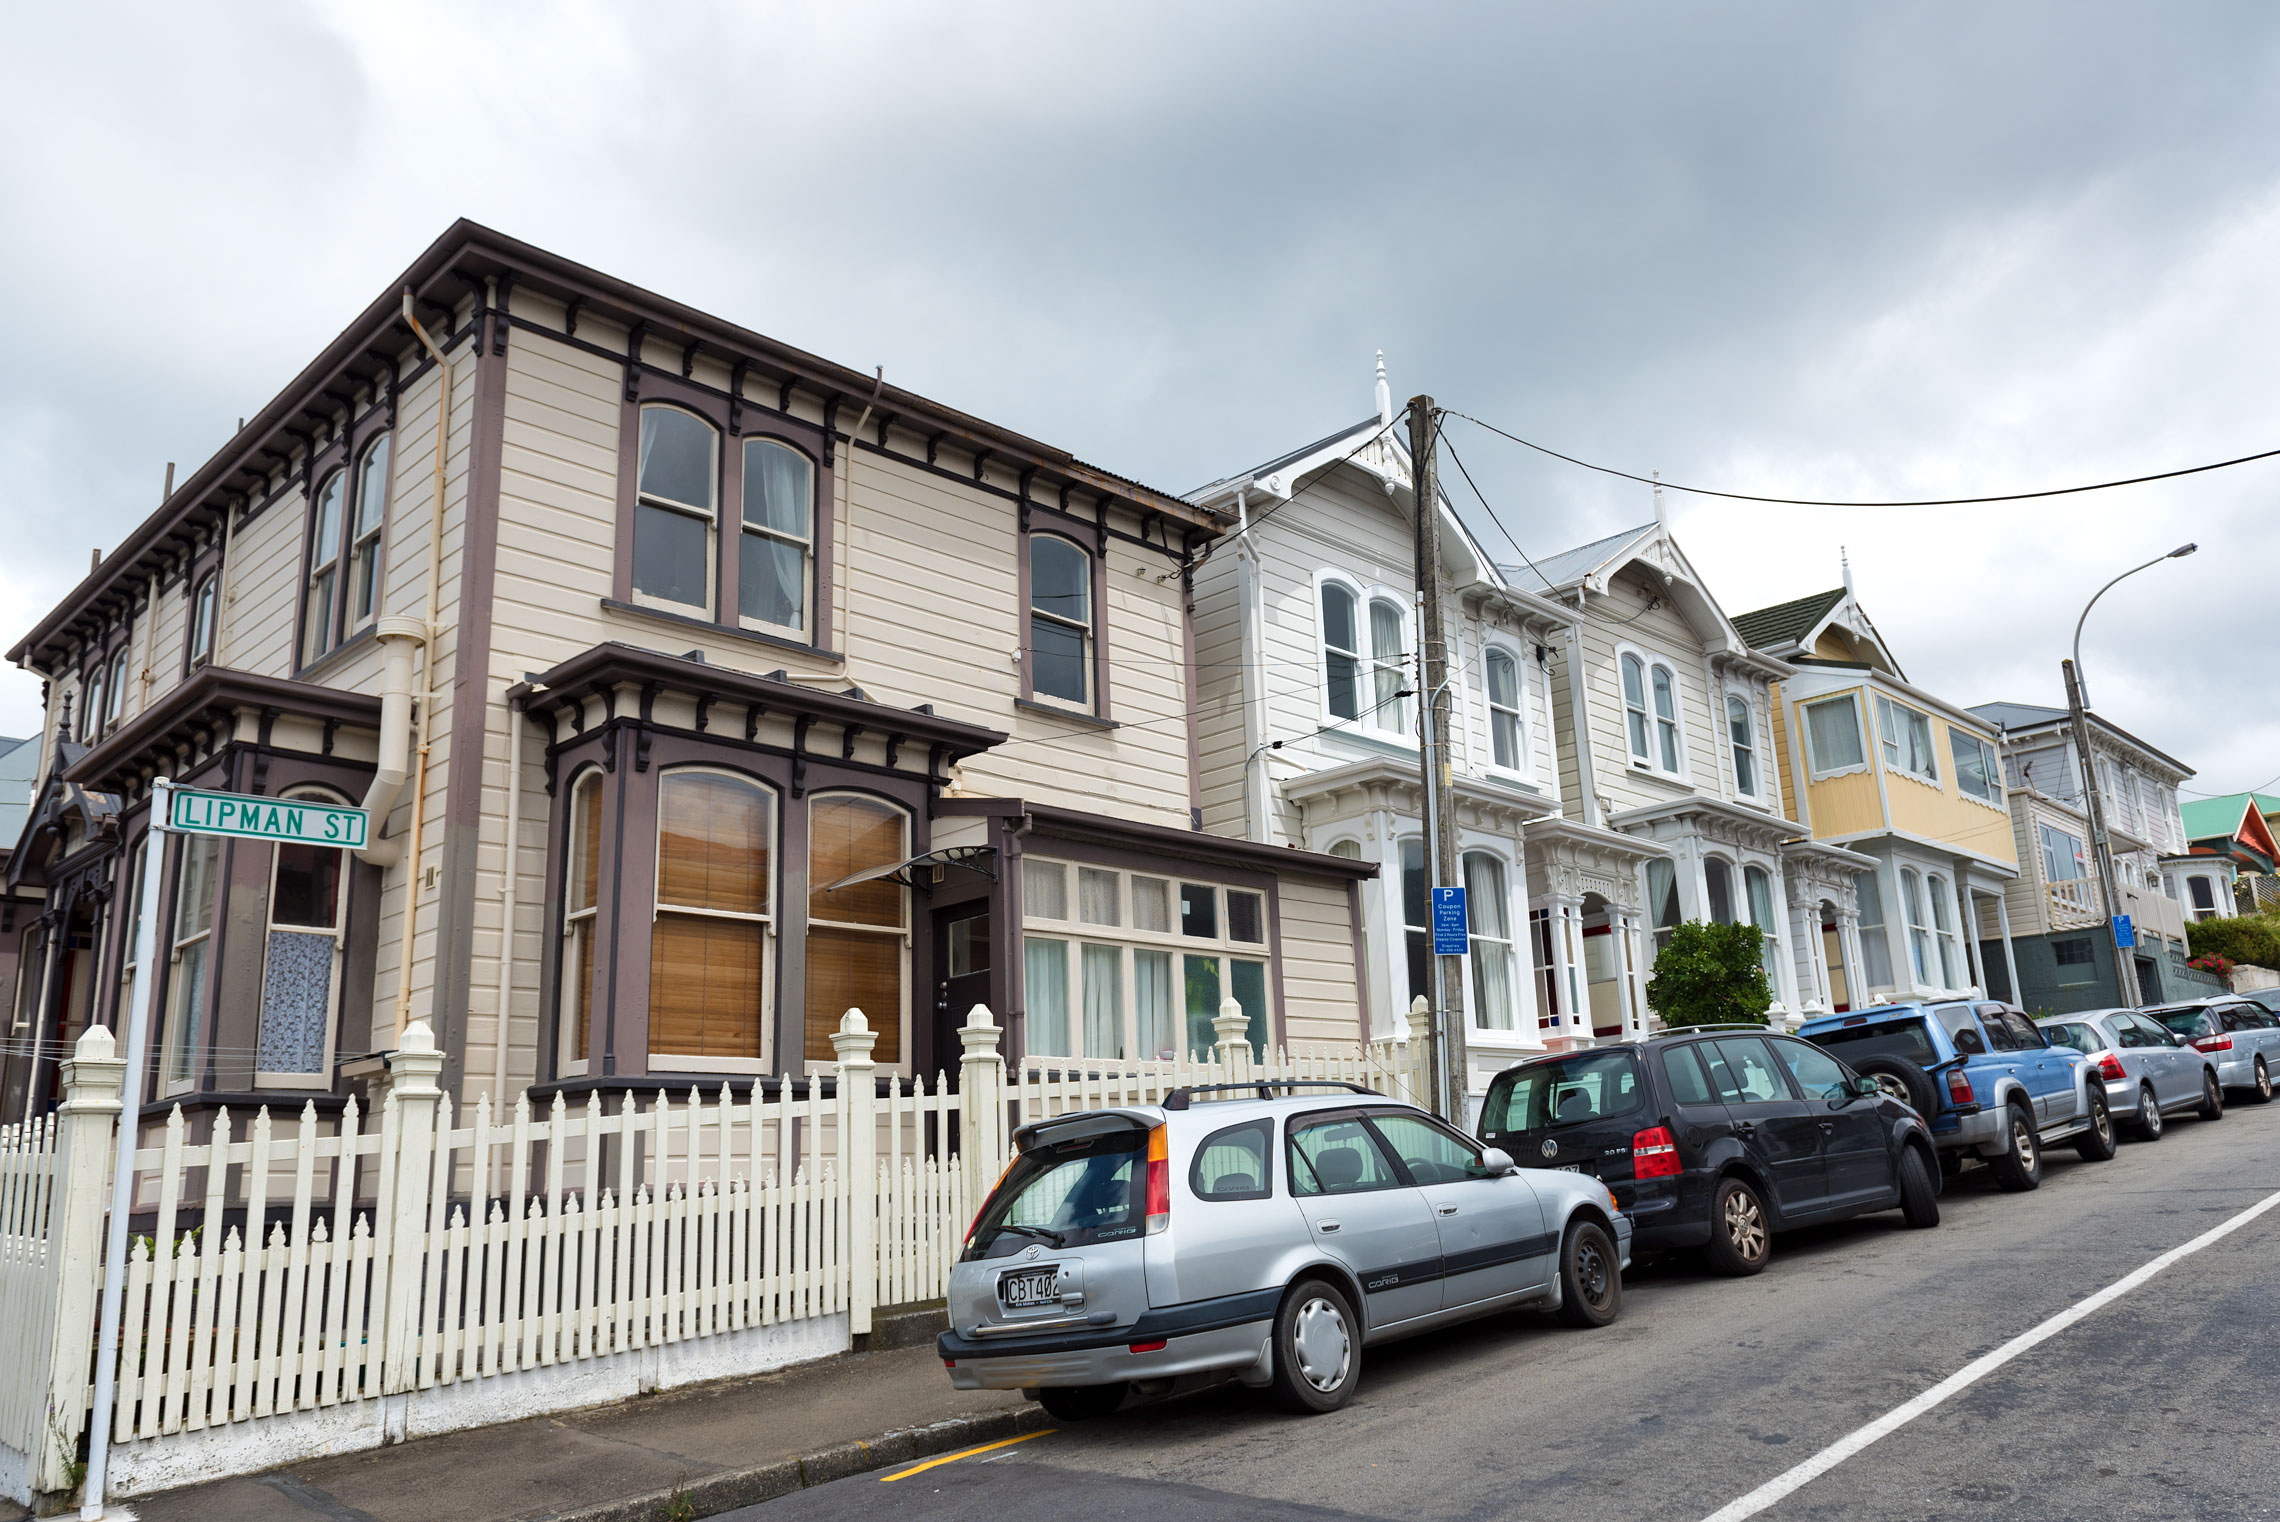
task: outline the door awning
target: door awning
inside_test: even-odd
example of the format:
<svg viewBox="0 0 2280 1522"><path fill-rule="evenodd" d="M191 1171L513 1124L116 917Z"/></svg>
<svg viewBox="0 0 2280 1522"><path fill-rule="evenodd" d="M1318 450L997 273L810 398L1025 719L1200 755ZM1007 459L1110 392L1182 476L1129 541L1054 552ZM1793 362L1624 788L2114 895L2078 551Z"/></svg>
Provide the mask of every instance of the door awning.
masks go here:
<svg viewBox="0 0 2280 1522"><path fill-rule="evenodd" d="M909 887L932 887L934 870L949 867L962 868L982 875L994 882L997 878L997 849L991 845L950 847L910 857L898 863L866 869L833 882L821 890L827 893L862 883L884 879Z"/></svg>

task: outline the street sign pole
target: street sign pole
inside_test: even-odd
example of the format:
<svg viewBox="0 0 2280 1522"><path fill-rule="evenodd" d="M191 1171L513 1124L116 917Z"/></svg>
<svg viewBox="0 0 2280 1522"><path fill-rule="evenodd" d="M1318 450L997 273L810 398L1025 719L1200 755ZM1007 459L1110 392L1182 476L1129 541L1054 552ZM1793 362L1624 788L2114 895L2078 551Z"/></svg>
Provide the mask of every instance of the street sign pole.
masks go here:
<svg viewBox="0 0 2280 1522"><path fill-rule="evenodd" d="M169 778L160 777L152 783L138 915L133 931L136 978L128 1029L109 1214L107 1223L98 1353L90 1425L90 1447L83 1488L82 1520L104 1518L107 1463L120 1348L127 1242L139 1114L157 987L156 943L165 850L174 790Z"/></svg>

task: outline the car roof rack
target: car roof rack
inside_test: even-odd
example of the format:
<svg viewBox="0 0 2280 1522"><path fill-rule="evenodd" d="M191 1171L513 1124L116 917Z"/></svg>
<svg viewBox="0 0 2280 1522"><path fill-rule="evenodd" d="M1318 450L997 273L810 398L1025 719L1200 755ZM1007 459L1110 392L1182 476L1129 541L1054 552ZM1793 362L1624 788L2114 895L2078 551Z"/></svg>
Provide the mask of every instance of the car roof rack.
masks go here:
<svg viewBox="0 0 2280 1522"><path fill-rule="evenodd" d="M1359 1095L1383 1097L1378 1091L1351 1082L1331 1080L1255 1080L1251 1081L1178 1087L1168 1092L1161 1101L1162 1108L1168 1111L1185 1111L1194 1096L1226 1092L1253 1091L1262 1100L1276 1097L1269 1091L1278 1089L1323 1088L1341 1090Z"/></svg>

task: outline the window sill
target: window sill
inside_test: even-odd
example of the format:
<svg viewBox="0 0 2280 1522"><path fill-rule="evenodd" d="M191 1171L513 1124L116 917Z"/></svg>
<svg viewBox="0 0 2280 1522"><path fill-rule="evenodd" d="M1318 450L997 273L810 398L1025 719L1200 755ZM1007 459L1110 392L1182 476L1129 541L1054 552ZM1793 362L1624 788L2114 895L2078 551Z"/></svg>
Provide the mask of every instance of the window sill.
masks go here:
<svg viewBox="0 0 2280 1522"><path fill-rule="evenodd" d="M1065 720L1077 725L1102 730L1112 730L1122 727L1119 721L1102 718L1097 715L1025 698L1015 698L1015 707L1022 711Z"/></svg>
<svg viewBox="0 0 2280 1522"><path fill-rule="evenodd" d="M2008 814L2008 806L2003 802L1980 798L1967 792L1959 791L1959 796L1966 801L1987 808L1997 813Z"/></svg>
<svg viewBox="0 0 2280 1522"><path fill-rule="evenodd" d="M1895 766L1888 766L1884 769L1890 775L1924 787L1936 793L1945 793L1945 789L1937 777L1929 777Z"/></svg>
<svg viewBox="0 0 2280 1522"><path fill-rule="evenodd" d="M1817 783L1822 781L1845 776L1864 774L1870 769L1865 762L1857 765L1849 765L1826 770L1808 770L1808 783Z"/></svg>
<svg viewBox="0 0 2280 1522"><path fill-rule="evenodd" d="M796 640L722 624L711 620L605 597L599 602L605 612L699 632L709 637L793 652L836 663L845 663L843 653Z"/></svg>
<svg viewBox="0 0 2280 1522"><path fill-rule="evenodd" d="M294 673L294 680L307 681L317 680L352 654L375 642L377 638L377 623L362 630L308 664L298 667ZM207 661L198 664L211 664Z"/></svg>
<svg viewBox="0 0 2280 1522"><path fill-rule="evenodd" d="M1693 785L1688 774L1670 772L1632 759L1627 764L1627 772L1631 777L1647 779L1684 790L1693 790Z"/></svg>

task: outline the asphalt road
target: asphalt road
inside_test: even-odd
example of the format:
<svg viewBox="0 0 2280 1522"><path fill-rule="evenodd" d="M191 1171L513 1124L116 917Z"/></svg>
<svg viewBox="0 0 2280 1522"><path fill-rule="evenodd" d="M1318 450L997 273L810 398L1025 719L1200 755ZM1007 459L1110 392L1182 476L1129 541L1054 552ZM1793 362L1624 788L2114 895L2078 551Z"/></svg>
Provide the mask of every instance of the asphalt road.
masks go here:
<svg viewBox="0 0 2280 1522"><path fill-rule="evenodd" d="M1949 1184L1939 1229L1912 1233L1892 1213L1779 1238L1774 1264L1754 1280L1714 1280L1684 1262L1641 1263L1627 1277L1624 1316L1603 1331L1571 1331L1540 1315L1503 1316L1371 1351L1356 1401L1329 1417L1291 1418L1236 1388L1070 1427L892 1480L859 1476L731 1515L750 1521L1113 1517L1160 1519L1415 1518L1701 1521L2060 1312L2280 1190L2280 1106L2233 1105L2215 1124L2178 1117L2158 1144L2130 1143L2108 1164L2082 1163L2061 1146L2034 1194L2005 1195L1977 1168ZM1776 1522L1828 1519L2280 1518L2280 1210L2271 1210L2131 1289L1757 1513Z"/></svg>

